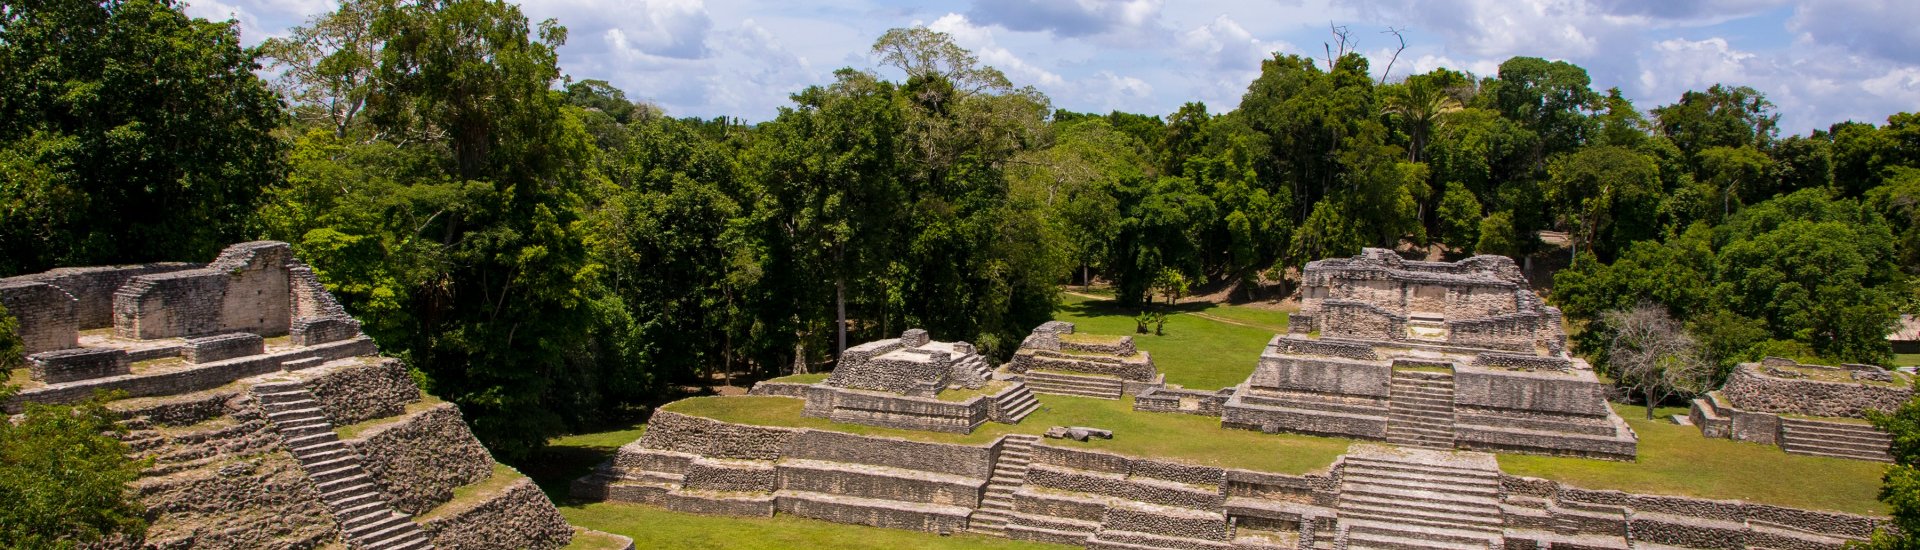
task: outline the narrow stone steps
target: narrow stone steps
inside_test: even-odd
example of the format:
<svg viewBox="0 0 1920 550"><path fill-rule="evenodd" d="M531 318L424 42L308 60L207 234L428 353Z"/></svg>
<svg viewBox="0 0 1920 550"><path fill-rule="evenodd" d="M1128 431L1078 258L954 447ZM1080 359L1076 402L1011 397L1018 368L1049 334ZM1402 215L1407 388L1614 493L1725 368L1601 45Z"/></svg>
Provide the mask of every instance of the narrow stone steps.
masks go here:
<svg viewBox="0 0 1920 550"><path fill-rule="evenodd" d="M286 449L292 454L316 489L350 545L357 548L372 550L407 550L432 548L424 531L407 516L392 510L362 466L361 457L340 441L310 392L297 383L264 383L253 386L252 392L267 413L268 421Z"/></svg>
<svg viewBox="0 0 1920 550"><path fill-rule="evenodd" d="M1796 445L1783 445L1782 449L1787 453L1835 458L1883 462L1892 462L1891 455L1885 451L1875 452L1852 450L1844 450Z"/></svg>
<svg viewBox="0 0 1920 550"><path fill-rule="evenodd" d="M1402 524L1393 522L1364 519L1351 520L1343 518L1342 522L1350 548L1357 537L1363 544L1386 545L1373 547L1396 548L1455 548L1481 550L1489 549L1489 543L1500 536L1498 532ZM1411 544L1411 546L1398 546L1394 544Z"/></svg>
<svg viewBox="0 0 1920 550"><path fill-rule="evenodd" d="M1799 438L1785 438L1780 441L1782 447L1790 445L1804 448L1825 449L1829 450L1881 454L1890 452L1891 442L1868 443L1840 440L1830 440Z"/></svg>
<svg viewBox="0 0 1920 550"><path fill-rule="evenodd" d="M1179 537L1170 537L1151 533L1121 530L1102 529L1087 540L1086 547L1091 549L1158 550L1228 550L1234 548L1229 542Z"/></svg>
<svg viewBox="0 0 1920 550"><path fill-rule="evenodd" d="M1787 437L1800 437L1800 438L1890 445L1891 437L1884 433L1852 430L1834 430L1787 425L1782 430Z"/></svg>

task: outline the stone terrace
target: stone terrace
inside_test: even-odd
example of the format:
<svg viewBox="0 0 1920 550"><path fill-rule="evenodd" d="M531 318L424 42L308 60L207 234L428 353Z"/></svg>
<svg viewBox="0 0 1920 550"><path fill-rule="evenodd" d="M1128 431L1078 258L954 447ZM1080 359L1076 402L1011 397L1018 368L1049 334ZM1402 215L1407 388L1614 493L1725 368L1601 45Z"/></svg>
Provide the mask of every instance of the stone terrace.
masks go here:
<svg viewBox="0 0 1920 550"><path fill-rule="evenodd" d="M398 360L379 358L373 343L283 242L252 242L230 246L212 263L65 269L0 280L0 301L20 319L18 333L28 344L26 387L6 407L16 411L24 402L72 402L105 390L120 390L129 398L109 403L130 430L123 438L135 458L151 461L134 485L151 526L144 541L118 541L102 547L157 548L560 548L571 540L574 530L530 480L497 463L472 435L456 407L424 396Z"/></svg>
<svg viewBox="0 0 1920 550"><path fill-rule="evenodd" d="M1887 433L1863 421L1867 410L1892 411L1913 397L1909 375L1870 365L1845 365L1838 367L1800 364L1787 359L1769 357L1760 362L1743 364L1732 375L1722 389L1695 400L1687 420L1700 428L1702 435L1780 446L1785 452L1875 461L1890 462L1890 438Z"/></svg>
<svg viewBox="0 0 1920 550"><path fill-rule="evenodd" d="M995 380L994 367L967 342L933 342L924 330L910 328L901 337L871 342L846 349L833 373L823 382L796 389L806 401L804 415L885 427L969 434L986 421L1017 423L1039 405L1021 380Z"/></svg>
<svg viewBox="0 0 1920 550"><path fill-rule="evenodd" d="M1135 347L1130 336L1101 336L1076 333L1074 323L1052 321L1035 328L1003 370L1010 375L1022 377L1034 392L1092 397L1117 400L1125 394L1139 394L1145 389L1163 384L1164 376L1157 372L1150 354Z"/></svg>

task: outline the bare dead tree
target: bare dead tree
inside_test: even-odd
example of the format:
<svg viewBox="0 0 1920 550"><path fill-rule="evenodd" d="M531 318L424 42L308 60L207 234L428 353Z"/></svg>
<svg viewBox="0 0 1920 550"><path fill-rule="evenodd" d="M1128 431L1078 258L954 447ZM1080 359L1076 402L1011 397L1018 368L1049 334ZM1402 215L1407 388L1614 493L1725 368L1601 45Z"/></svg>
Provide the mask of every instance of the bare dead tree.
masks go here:
<svg viewBox="0 0 1920 550"><path fill-rule="evenodd" d="M1355 50L1358 46L1357 42L1352 41L1349 28L1345 26L1334 25L1330 21L1330 31L1336 39L1334 43L1323 42L1323 46L1326 51L1328 67L1328 72L1333 72L1338 59Z"/></svg>
<svg viewBox="0 0 1920 550"><path fill-rule="evenodd" d="M1403 29L1397 29L1390 26L1383 34L1391 34L1398 40L1399 44L1398 48L1394 50L1389 61L1379 79L1378 84L1385 84L1390 74L1392 68L1398 57L1407 47L1405 39L1403 35Z"/></svg>
<svg viewBox="0 0 1920 550"><path fill-rule="evenodd" d="M1707 359L1701 347L1661 305L1643 301L1630 308L1611 311L1603 314L1603 321L1613 333L1609 343L1607 363L1616 379L1646 400L1647 419L1652 421L1656 405L1672 396L1697 394L1704 390L1712 375L1712 362Z"/></svg>

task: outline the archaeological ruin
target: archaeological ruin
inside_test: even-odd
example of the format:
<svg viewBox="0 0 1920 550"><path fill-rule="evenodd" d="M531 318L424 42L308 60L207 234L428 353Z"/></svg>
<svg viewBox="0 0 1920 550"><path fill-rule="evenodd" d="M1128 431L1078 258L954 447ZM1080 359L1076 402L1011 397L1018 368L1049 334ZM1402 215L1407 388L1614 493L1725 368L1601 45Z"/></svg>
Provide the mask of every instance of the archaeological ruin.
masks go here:
<svg viewBox="0 0 1920 550"><path fill-rule="evenodd" d="M179 263L60 269L0 280L0 302L19 320L17 332L26 345L27 375L13 377L23 388L4 408L17 413L27 402L62 403L84 399L103 389L123 392L108 407L122 414L129 431L123 438L136 459L151 460L134 486L151 527L137 548L561 548L577 535L533 481L496 461L471 433L455 406L422 393L399 360L380 357L377 348L284 242L252 242L230 246L208 264ZM619 539L599 532L588 537Z"/></svg>
<svg viewBox="0 0 1920 550"><path fill-rule="evenodd" d="M1838 367L1801 364L1789 359L1769 357L1759 362L1742 364L1729 377L1723 388L1694 400L1686 420L1699 428L1703 436L1774 445L1789 453L1886 462L1893 461L1888 452L1892 440L1886 432L1864 421L1867 411L1891 412L1912 398L1913 381L1908 374L1870 365L1846 364Z"/></svg>
<svg viewBox="0 0 1920 550"><path fill-rule="evenodd" d="M1150 386L1164 385L1164 376L1158 372L1149 353L1136 349L1131 336L1105 336L1077 333L1074 323L1052 321L1035 328L1004 368L1008 373L1022 377L1034 393L1083 396L1105 399L1119 399L1125 394L1138 394Z"/></svg>
<svg viewBox="0 0 1920 550"><path fill-rule="evenodd" d="M1274 336L1259 359L1259 367L1222 404L1222 424L1234 428L1380 440L1404 445L1631 460L1635 457L1637 436L1607 404L1606 390L1588 364L1567 354L1560 312L1539 299L1510 258L1479 255L1454 263L1407 261L1385 249L1368 249L1357 257L1314 261L1304 269L1301 311L1293 316L1289 334Z"/></svg>
<svg viewBox="0 0 1920 550"><path fill-rule="evenodd" d="M846 349L829 378L801 390L806 401L804 415L844 422L896 428L968 434L987 421L1015 424L1039 405L1025 384L1017 380L994 380L994 367L967 342L933 342L925 330L909 329L899 337L866 343Z"/></svg>

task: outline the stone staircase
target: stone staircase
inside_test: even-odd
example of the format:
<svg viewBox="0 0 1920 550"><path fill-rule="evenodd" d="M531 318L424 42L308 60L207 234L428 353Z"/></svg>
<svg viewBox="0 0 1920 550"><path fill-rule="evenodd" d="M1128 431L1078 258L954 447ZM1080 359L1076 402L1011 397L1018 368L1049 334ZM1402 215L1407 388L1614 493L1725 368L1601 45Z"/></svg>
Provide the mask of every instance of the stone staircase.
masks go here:
<svg viewBox="0 0 1920 550"><path fill-rule="evenodd" d="M283 444L300 463L338 523L344 538L353 548L369 550L414 550L433 548L428 536L406 515L394 511L383 499L378 489L362 467L360 455L341 442L309 391L297 382L269 382L255 385L251 391L261 402L270 422Z"/></svg>
<svg viewBox="0 0 1920 550"><path fill-rule="evenodd" d="M1503 547L1504 520L1499 497L1499 471L1492 455L1484 453L1450 452L1356 444L1345 458L1341 480L1336 549L1379 549L1434 548L1460 550L1484 550Z"/></svg>
<svg viewBox="0 0 1920 550"><path fill-rule="evenodd" d="M983 355L976 354L969 354L959 359L959 365L963 368L969 369L978 374L982 380L993 380L994 368Z"/></svg>
<svg viewBox="0 0 1920 550"><path fill-rule="evenodd" d="M980 506L969 518L968 527L971 531L1005 537L1005 530L1009 517L1014 513L1013 502L1013 493L1024 484L1033 445L1039 442L1039 437L1028 435L1009 435L1005 437Z"/></svg>
<svg viewBox="0 0 1920 550"><path fill-rule="evenodd" d="M1025 375L1027 385L1033 392L1040 393L1077 396L1105 399L1120 399L1123 395L1126 384L1123 380L1105 376L1074 374L1050 371L1030 370Z"/></svg>
<svg viewBox="0 0 1920 550"><path fill-rule="evenodd" d="M1395 444L1431 448L1450 449L1454 447L1454 386L1452 373L1402 369L1394 369L1391 378L1391 392L1387 441Z"/></svg>
<svg viewBox="0 0 1920 550"><path fill-rule="evenodd" d="M1782 416L1779 442L1782 449L1789 453L1883 462L1892 462L1889 452L1891 441L1888 434L1870 425L1802 419Z"/></svg>
<svg viewBox="0 0 1920 550"><path fill-rule="evenodd" d="M1033 412L1038 409L1040 403L1026 384L1016 382L1013 387L997 396L996 409L999 413L995 421L1011 424L1018 423Z"/></svg>

